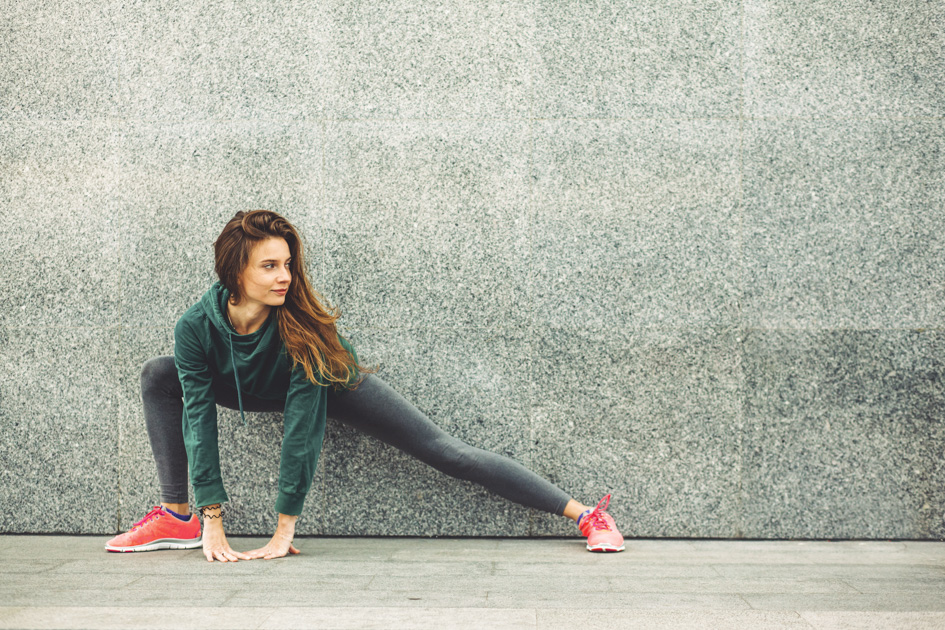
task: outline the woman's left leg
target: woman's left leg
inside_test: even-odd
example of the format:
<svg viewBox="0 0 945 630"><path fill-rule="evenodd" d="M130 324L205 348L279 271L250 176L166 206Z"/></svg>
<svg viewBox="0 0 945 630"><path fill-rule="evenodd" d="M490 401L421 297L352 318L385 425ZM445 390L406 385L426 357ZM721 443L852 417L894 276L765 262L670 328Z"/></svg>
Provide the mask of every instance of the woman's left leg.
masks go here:
<svg viewBox="0 0 945 630"><path fill-rule="evenodd" d="M327 408L328 415L401 450L453 477L478 483L493 492L516 503L555 514L568 516L574 520L587 508L578 503L558 487L510 458L474 447L448 434L438 427L421 411L374 374L364 374L362 383L354 390L336 392L329 390Z"/></svg>

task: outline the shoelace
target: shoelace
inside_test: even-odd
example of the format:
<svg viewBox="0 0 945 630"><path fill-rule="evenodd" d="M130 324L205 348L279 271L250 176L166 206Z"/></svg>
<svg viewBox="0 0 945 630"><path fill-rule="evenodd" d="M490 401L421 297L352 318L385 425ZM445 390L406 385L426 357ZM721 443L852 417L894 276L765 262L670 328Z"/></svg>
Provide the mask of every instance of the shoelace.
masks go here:
<svg viewBox="0 0 945 630"><path fill-rule="evenodd" d="M608 494L600 501L593 511L583 518L583 522L587 522L588 526L600 531L609 531L612 530L604 517L607 513L604 511L609 504L610 494Z"/></svg>
<svg viewBox="0 0 945 630"><path fill-rule="evenodd" d="M130 531L134 531L148 522L161 515L164 512L160 506L156 506L140 520L133 525Z"/></svg>

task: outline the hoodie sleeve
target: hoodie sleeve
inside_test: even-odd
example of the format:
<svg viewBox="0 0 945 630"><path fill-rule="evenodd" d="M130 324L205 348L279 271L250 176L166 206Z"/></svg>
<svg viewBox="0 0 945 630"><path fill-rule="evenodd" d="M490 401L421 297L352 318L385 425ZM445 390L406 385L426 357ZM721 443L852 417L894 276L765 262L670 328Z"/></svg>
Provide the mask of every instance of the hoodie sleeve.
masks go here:
<svg viewBox="0 0 945 630"><path fill-rule="evenodd" d="M282 445L278 495L275 506L277 512L288 515L301 515L305 497L312 483L325 432L327 388L314 384L308 380L302 366L295 366L290 373L290 380L284 412L284 435Z"/></svg>
<svg viewBox="0 0 945 630"><path fill-rule="evenodd" d="M278 497L276 503L276 512L288 515L300 515L305 497L311 485L324 439L327 411L327 386L318 386L308 380L301 366L296 366L290 373L290 381L284 413L284 437L282 447ZM345 386L350 387L357 379L358 369L349 369L349 377ZM357 362L357 355L349 342L339 336L339 340Z"/></svg>
<svg viewBox="0 0 945 630"><path fill-rule="evenodd" d="M195 505L201 506L225 502L229 499L223 487L219 459L216 400L211 385L211 376L206 357L197 336L190 325L182 318L175 327L175 362L182 387L184 407L182 421L184 438L191 480L194 489Z"/></svg>

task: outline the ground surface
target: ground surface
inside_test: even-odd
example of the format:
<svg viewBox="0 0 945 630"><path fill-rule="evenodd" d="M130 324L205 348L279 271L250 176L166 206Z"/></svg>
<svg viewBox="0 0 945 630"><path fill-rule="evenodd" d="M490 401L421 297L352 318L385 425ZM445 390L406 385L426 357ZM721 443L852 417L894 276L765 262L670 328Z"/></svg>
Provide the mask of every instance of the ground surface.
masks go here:
<svg viewBox="0 0 945 630"><path fill-rule="evenodd" d="M945 542L840 542L629 540L623 554L590 554L577 539L308 538L296 541L303 555L269 561L257 560L233 564L207 563L199 550L120 554L104 552L105 537L69 536L0 536L0 628L274 628L568 628L718 628L749 630L756 628L945 628ZM264 539L232 537L233 546L244 551L263 545Z"/></svg>

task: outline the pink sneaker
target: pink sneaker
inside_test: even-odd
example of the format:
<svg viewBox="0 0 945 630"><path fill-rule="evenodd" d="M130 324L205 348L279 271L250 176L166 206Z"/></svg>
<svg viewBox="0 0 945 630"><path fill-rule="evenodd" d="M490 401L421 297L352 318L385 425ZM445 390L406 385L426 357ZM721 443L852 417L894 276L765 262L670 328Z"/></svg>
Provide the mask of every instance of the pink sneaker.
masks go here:
<svg viewBox="0 0 945 630"><path fill-rule="evenodd" d="M605 510L612 495L607 494L593 510L586 511L579 519L578 524L582 534L587 537L587 550L594 552L619 552L625 549L623 537L617 529L614 520Z"/></svg>
<svg viewBox="0 0 945 630"><path fill-rule="evenodd" d="M194 549L202 546L200 520L192 513L188 521L182 521L166 511L162 506L154 506L146 516L133 525L129 531L113 538L106 543L105 548L111 552L136 552L166 549Z"/></svg>

